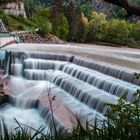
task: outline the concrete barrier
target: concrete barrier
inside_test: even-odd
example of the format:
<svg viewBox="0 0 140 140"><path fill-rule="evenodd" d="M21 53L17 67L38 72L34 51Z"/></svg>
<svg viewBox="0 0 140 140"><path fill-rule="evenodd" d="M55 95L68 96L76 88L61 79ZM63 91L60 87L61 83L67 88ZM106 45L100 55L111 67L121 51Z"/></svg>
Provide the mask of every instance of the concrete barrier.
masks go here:
<svg viewBox="0 0 140 140"><path fill-rule="evenodd" d="M19 38L17 34L1 33L0 34L0 47L3 47L9 44L15 43L19 43Z"/></svg>

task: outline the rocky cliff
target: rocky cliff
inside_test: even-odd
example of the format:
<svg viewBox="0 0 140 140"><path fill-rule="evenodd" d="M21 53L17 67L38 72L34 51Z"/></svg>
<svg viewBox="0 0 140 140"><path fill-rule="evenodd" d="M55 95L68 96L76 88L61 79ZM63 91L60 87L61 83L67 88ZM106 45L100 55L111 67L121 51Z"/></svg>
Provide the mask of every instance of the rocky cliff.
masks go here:
<svg viewBox="0 0 140 140"><path fill-rule="evenodd" d="M102 12L108 15L108 17L116 16L114 15L118 13L118 12L122 12L122 8L119 7L106 2L103 0L93 0L92 3L93 10L97 11L98 12Z"/></svg>
<svg viewBox="0 0 140 140"><path fill-rule="evenodd" d="M4 9L4 10L6 14L10 14L21 15L26 18L26 14L24 6L25 5L21 2L12 2L10 3L5 3L1 5L0 4L0 8Z"/></svg>

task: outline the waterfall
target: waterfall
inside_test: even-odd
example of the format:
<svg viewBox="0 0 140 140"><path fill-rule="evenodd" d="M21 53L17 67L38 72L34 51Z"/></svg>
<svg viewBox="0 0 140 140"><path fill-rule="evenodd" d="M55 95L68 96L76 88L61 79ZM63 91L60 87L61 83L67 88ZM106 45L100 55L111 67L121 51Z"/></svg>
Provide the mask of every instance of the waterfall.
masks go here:
<svg viewBox="0 0 140 140"><path fill-rule="evenodd" d="M11 94L15 95L10 97L10 102L15 106L19 108L19 107L22 108L26 108L24 109L33 107L35 108L37 106L38 102L38 97L42 94L46 92L48 87L48 83L46 82L32 83L31 85L31 83L26 81L26 80L19 78L11 78L11 81L9 83L9 87L12 89L11 92L15 92ZM19 84L18 86L21 85L22 85L22 86L18 88L20 89L17 88L17 83ZM25 84L23 83L26 82Z"/></svg>
<svg viewBox="0 0 140 140"><path fill-rule="evenodd" d="M47 73L46 73L40 70L42 70L47 71L52 70L56 71L57 70L67 74L77 79L104 91L113 95L120 97L126 92L128 92L128 95L127 100L130 101L132 100L134 92L140 87L133 84L139 85L140 81L140 80L135 80L133 75L134 71L126 68L120 68L119 66L115 66L110 64L102 63L104 62L99 62L92 60L83 59L79 57L73 57L75 56L47 53L33 53L27 52L29 53L19 52L10 52L11 54L11 64L10 68L11 74L16 75L22 75L31 80L49 80ZM32 74L29 74L31 70Z"/></svg>
<svg viewBox="0 0 140 140"><path fill-rule="evenodd" d="M48 60L50 61L39 59L33 59L29 58L29 59L24 60L24 67L27 69L34 69L49 70L49 69L56 70L54 69L62 70L64 66L65 65L69 63L67 62L60 61L56 61Z"/></svg>
<svg viewBox="0 0 140 140"><path fill-rule="evenodd" d="M105 105L105 103L117 103L118 98L114 96L104 92L83 82L78 80L75 78L73 78L68 75L63 73L64 72L56 71L46 71L40 70L42 71L36 70L25 70L25 77L31 80L48 80L52 83L65 91L69 94L73 96L78 100L84 103L90 107L97 110L102 113L105 114L107 110L107 108ZM98 106L97 104L98 101Z"/></svg>
<svg viewBox="0 0 140 140"><path fill-rule="evenodd" d="M38 100L28 99L23 99L19 97L10 96L9 99L9 103L10 103L15 107L19 108L24 109L36 108L38 105Z"/></svg>
<svg viewBox="0 0 140 140"><path fill-rule="evenodd" d="M37 110L33 109L23 109L11 106L12 105L6 105L3 107L1 107L0 114L0 118L1 122L3 120L5 124L8 128L8 129L10 132L14 132L15 129L18 130L19 126L14 119L15 118L20 124L22 128L28 130L29 133L34 134L39 127L44 128L44 129L43 133L46 134L49 132L49 127L46 123L43 118L41 118ZM1 128L1 132L2 134L2 130Z"/></svg>
<svg viewBox="0 0 140 140"><path fill-rule="evenodd" d="M52 131L52 128L54 128L51 115L51 112L49 108L48 107L44 107L40 101L38 100L39 96L43 94L47 94L48 85L49 86L50 86L48 82L44 81L39 82L33 81L29 81L24 79L20 77L10 77L9 86L11 89L11 94L13 94L9 96L9 102L13 107L9 106L8 108L3 108L7 111L3 112L3 115L0 115L0 118L4 118L4 122L11 120L13 124L13 122L12 117L7 117L5 113L9 114L11 112L12 109L14 112L15 113L11 115L14 116L13 119L16 118L19 122L20 123L27 126L31 127L33 126L29 124L33 121L36 120L39 122L42 120L42 122L38 124L36 123L38 122L34 123L38 126L32 125L36 127L33 129L38 129L41 125L45 126L45 133L49 132L50 129L52 133L54 133L54 129ZM27 122L23 120L21 121L20 117L19 115L22 114L22 110L25 114L28 113L31 115L30 111L31 112L34 114L36 114L36 113L40 114L36 117L31 118L32 121ZM64 131L66 130L63 124L63 123L60 122L58 118L54 116L55 126L59 132L60 129ZM26 117L32 117L30 116L23 115L25 116L21 117L23 119L30 119ZM8 127L11 127L11 123L10 124L9 122ZM14 125L12 125L16 128L18 126ZM43 119L40 119L39 120L39 115L40 115L40 117ZM16 84L18 83L19 85ZM21 88L20 86L21 84ZM47 129L46 127L47 125ZM11 110L10 109L11 107Z"/></svg>
<svg viewBox="0 0 140 140"><path fill-rule="evenodd" d="M72 62L74 58L74 56L70 55L66 55L54 53L50 53L36 52L25 52L26 56L26 57L30 58L48 60L54 60L61 61ZM15 52L18 53L20 52Z"/></svg>
<svg viewBox="0 0 140 140"><path fill-rule="evenodd" d="M115 66L101 62L96 62L98 61L84 59L77 57L61 55L61 54L38 53L34 53L12 52L13 56L13 60L12 62L15 62L14 67L18 67L18 72L13 72L12 71L13 75L17 75L17 73L23 73L23 76L28 79L33 80L45 80L50 81L51 77L52 77L56 78L59 74L61 71L61 75L66 75L66 74L71 76L72 80L75 78L78 81L82 81L89 86L92 86L99 90L99 94L101 90L102 91L116 96L119 97L123 96L126 92L128 93L127 100L129 101L133 100L133 95L139 87L140 86L135 86L139 84L140 80L135 80L138 83L132 84L134 82L134 76L132 79L132 70L130 70L126 68L120 68L119 66ZM68 84L67 88L67 92L71 94L68 90L71 86L71 84ZM54 84L58 86L57 84L59 80L63 79L65 77L58 78L58 81ZM22 62L22 66L17 63ZM53 70L55 73L56 77L52 76L54 75ZM13 63L11 65L11 70L13 67ZM127 75L126 73L131 73ZM52 72L48 71L52 70ZM60 88L64 88L62 87L60 86ZM75 85L77 84L76 82Z"/></svg>
<svg viewBox="0 0 140 140"><path fill-rule="evenodd" d="M139 86L134 85L127 82L123 82L123 81L110 76L108 76L98 72L99 71L92 70L85 68L80 67L82 66L77 66L72 64L70 65L66 65L62 71L72 76L77 78L78 79L87 83L94 86L94 87L98 87L97 88L112 94L117 96L119 97L123 96L125 92L128 92L128 98L127 96L128 101L130 101L133 95L138 88L139 90ZM82 68L82 72L81 70Z"/></svg>
<svg viewBox="0 0 140 140"><path fill-rule="evenodd" d="M108 64L106 66L106 63L93 60L84 59L79 57L75 57L73 61L74 64L89 68L90 69L92 69L100 72L107 75L120 79L124 81L132 83L140 86L140 80L137 80L134 76L134 72L135 74L136 70L135 71L131 69L124 67L126 68L123 68L119 66Z"/></svg>
<svg viewBox="0 0 140 140"><path fill-rule="evenodd" d="M10 67L9 69L10 63L10 55L8 55L7 58L7 60L5 68L5 74L8 75L9 75L9 73Z"/></svg>
<svg viewBox="0 0 140 140"><path fill-rule="evenodd" d="M94 123L90 121L98 118L101 127L101 120L105 119L104 115L108 112L110 108L109 104L117 104L119 99L125 94L127 93L126 97L126 101L131 102L135 101L135 93L140 87L140 80L134 78L133 74L138 71L118 66L79 57L70 55L56 54L52 53L32 52L18 52L8 52L9 58L7 68L11 77L9 84L11 90L12 96L10 96L10 101L12 105L18 108L26 109L33 108L37 108L41 116L49 126L53 128L52 115L48 103L48 89L50 89L51 94L52 98L54 96L61 103L60 106L62 105L65 106L68 112L79 118L85 128L85 120L91 123ZM61 128L62 130L65 126L62 119L55 111L54 114L55 122L57 125L57 129ZM45 98L46 102L42 104L40 97Z"/></svg>
<svg viewBox="0 0 140 140"><path fill-rule="evenodd" d="M54 130L56 129L58 131L62 130L60 131L66 131L64 124L61 123L61 122L56 116L52 116L52 112L49 112L51 111L47 108L43 107L43 106L40 102L38 106L38 107L40 115L43 117L48 124L52 132L55 133Z"/></svg>

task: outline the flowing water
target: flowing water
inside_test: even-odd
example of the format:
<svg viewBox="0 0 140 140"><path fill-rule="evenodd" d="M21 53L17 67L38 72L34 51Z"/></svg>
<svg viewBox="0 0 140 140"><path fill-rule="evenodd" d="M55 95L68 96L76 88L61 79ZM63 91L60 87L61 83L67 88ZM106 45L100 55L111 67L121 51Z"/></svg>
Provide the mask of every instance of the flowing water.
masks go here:
<svg viewBox="0 0 140 140"><path fill-rule="evenodd" d="M7 57L8 63L6 63L5 70L8 75L9 73L10 79L8 85L11 90L11 94L9 99L10 106L9 104L1 108L2 115L0 115L0 118L4 118L5 122L9 122L9 128L13 123L12 118L16 118L20 122L27 125L32 126L32 123L34 123L33 127L37 128L40 124L46 127L45 131L47 131L54 126L53 125L50 109L44 107L41 103L40 97L44 97L48 95L48 92L51 92L51 96L57 98L67 109L71 113L75 116L81 121L84 127L87 121L94 126L94 122L93 120L97 119L100 127L102 124L102 120L106 118L104 116L109 109L108 104L117 104L120 97L127 93L126 100L130 102L136 99L135 93L140 87L140 80L134 78L135 69L134 70L100 62L93 60L84 59L82 58L69 55L47 53L13 52L7 52ZM57 129L64 127L63 121L55 114L55 121L57 125Z"/></svg>
<svg viewBox="0 0 140 140"><path fill-rule="evenodd" d="M48 133L49 132L49 128L47 124L46 126L45 120L42 118L40 116L37 110L35 109L23 109L11 106L12 105L6 105L0 109L0 119L3 120L8 127L9 130L12 131L20 126L17 124L20 123L20 124L23 128L27 128L27 129L31 128L32 132L35 133L39 128L40 127L44 128L44 133ZM18 123L16 122L17 120L18 122Z"/></svg>

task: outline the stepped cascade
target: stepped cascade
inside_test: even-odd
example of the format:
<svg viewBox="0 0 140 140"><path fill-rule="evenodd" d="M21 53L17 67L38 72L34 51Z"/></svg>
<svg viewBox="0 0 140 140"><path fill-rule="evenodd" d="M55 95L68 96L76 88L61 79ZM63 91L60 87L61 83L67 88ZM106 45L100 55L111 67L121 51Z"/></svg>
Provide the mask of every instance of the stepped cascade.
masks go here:
<svg viewBox="0 0 140 140"><path fill-rule="evenodd" d="M119 98L126 94L126 101L131 102L136 99L135 95L136 91L140 88L140 80L134 77L134 73L138 71L101 62L95 60L87 59L77 56L50 53L34 52L24 52L10 51L6 52L6 56L5 63L3 67L5 74L10 75L10 80L9 85L11 88L12 95L9 95L9 101L15 108L30 109L31 112L34 108L38 108L39 113L41 117L45 119L45 123L49 125L47 126L53 128L53 122L51 118L52 113L51 113L49 108L45 108L40 101L39 97L51 93L51 97L55 97L65 106L67 110L80 119L84 127L86 121L93 123L95 121L90 121L95 119L99 120L100 127L102 121L100 120L105 119L104 115L108 112L109 108L109 104L117 104ZM55 122L57 125L57 129L63 128L66 126L56 114L54 114Z"/></svg>

